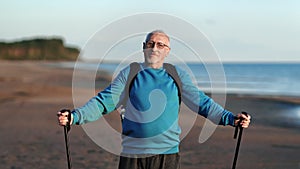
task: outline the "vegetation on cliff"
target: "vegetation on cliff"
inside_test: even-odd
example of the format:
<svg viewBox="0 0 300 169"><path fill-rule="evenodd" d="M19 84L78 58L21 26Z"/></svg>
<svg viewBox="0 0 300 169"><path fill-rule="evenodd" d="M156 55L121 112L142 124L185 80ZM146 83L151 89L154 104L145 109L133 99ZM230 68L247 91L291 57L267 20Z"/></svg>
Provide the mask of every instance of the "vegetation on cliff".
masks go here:
<svg viewBox="0 0 300 169"><path fill-rule="evenodd" d="M62 39L58 38L50 38L52 39L44 38L35 38L37 39L24 40L13 42L7 43L9 42L0 42L0 59L15 60L76 60L79 54L79 49L72 47L68 47L64 46L64 43Z"/></svg>

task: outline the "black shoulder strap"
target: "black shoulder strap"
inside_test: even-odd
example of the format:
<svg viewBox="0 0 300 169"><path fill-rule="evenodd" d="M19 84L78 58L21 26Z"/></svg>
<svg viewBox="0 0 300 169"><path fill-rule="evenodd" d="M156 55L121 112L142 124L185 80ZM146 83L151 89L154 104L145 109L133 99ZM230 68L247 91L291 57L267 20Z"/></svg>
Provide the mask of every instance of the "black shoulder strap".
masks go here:
<svg viewBox="0 0 300 169"><path fill-rule="evenodd" d="M140 65L139 63L135 62L134 62L130 64L130 71L127 78L126 85L124 89L125 94L124 98L121 103L121 105L125 106L128 100L129 96L130 89L132 85L132 82L137 75L140 70L141 70Z"/></svg>
<svg viewBox="0 0 300 169"><path fill-rule="evenodd" d="M163 65L167 72L173 79L174 80L176 85L177 85L178 91L179 104L181 104L181 97L182 85L181 80L176 69L174 65L168 63L164 63L164 65Z"/></svg>

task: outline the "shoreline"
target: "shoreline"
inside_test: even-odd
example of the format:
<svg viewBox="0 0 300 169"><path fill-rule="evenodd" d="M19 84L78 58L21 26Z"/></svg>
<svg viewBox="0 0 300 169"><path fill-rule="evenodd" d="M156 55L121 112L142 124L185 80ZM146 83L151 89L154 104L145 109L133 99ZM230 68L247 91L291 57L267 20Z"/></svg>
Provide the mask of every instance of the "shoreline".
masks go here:
<svg viewBox="0 0 300 169"><path fill-rule="evenodd" d="M66 69L46 66L49 61L6 61L0 60L0 109L1 121L0 126L1 130L0 135L0 168L66 168L63 128L57 125L56 112L62 108L73 108L72 91L72 69ZM280 169L285 168L299 168L300 149L299 145L300 135L299 128L293 126L295 114L299 117L300 98L282 97L257 96L240 94L226 94L226 108L233 112L248 111L252 116L251 126L244 132L237 168L249 169L258 168ZM181 167L185 169L193 169L204 168L208 169L223 168L230 168L236 142L233 138L234 127L226 126L218 126L212 136L205 142L200 144L198 141L205 119L198 115L195 123L180 145L181 153ZM87 135L80 126L72 126L70 137L70 148L74 168L91 168L116 169L118 164L118 156L111 154L94 143ZM108 114L106 119L111 119L112 125L119 125L119 117ZM111 81L105 77L101 78L101 74L98 82L105 86ZM79 92L85 93L87 88L79 88ZM183 107L181 113L188 111Z"/></svg>
<svg viewBox="0 0 300 169"><path fill-rule="evenodd" d="M243 97L247 98L248 97L262 99L279 101L295 103L297 104L299 103L300 105L300 96L292 95L288 95L270 94L262 94L248 93L236 92L232 92L222 93L218 94L218 92L213 93L216 95L223 95L230 96ZM73 67L69 65L68 66L58 65L56 64L61 62L49 62L51 63L46 63L46 65L53 66L59 68L73 69ZM103 74L107 75L105 77L106 80L111 78L107 78L107 76L111 76L112 74L113 73L106 70L103 69L99 70L98 70L102 76ZM109 63L117 64L119 62L106 62ZM90 71L85 69L82 71ZM209 95L210 93L211 92L207 92ZM207 91L203 90L205 93ZM100 79L102 78L100 77L99 77ZM70 63L69 61L68 63Z"/></svg>

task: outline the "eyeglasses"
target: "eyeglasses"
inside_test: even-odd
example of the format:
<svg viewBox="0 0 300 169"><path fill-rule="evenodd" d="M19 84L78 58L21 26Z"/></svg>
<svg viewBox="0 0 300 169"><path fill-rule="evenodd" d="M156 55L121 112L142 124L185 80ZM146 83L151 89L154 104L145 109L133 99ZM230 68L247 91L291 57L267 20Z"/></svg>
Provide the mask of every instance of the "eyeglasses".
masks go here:
<svg viewBox="0 0 300 169"><path fill-rule="evenodd" d="M149 42L146 42L144 43L147 49L148 48L154 48L155 46L155 44L158 49L162 49L166 47L170 49L171 48L167 45L161 42L147 41Z"/></svg>

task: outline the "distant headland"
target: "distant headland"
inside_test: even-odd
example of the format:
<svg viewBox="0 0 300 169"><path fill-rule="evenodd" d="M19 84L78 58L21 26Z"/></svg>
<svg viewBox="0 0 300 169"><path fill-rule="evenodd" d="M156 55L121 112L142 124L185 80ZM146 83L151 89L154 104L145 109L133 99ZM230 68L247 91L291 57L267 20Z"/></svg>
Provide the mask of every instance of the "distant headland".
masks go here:
<svg viewBox="0 0 300 169"><path fill-rule="evenodd" d="M24 40L17 41L13 42L0 42L0 59L11 60L76 60L78 56L80 51L78 48L72 47L68 47L64 45L64 41L60 38L50 38L44 37L46 38L35 38Z"/></svg>

